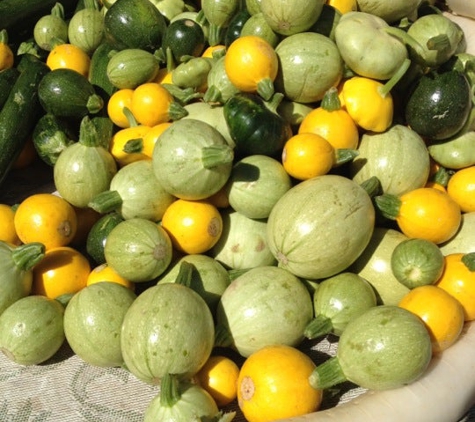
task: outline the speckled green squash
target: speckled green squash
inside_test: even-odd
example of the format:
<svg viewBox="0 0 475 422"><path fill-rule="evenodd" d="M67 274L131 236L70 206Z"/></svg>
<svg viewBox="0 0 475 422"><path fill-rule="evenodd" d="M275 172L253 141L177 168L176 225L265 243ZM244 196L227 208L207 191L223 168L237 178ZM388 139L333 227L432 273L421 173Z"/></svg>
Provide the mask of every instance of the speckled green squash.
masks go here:
<svg viewBox="0 0 475 422"><path fill-rule="evenodd" d="M182 378L188 378L194 375L205 363L209 357L213 348L214 340L214 323L212 314L203 298L192 289L181 284L173 283L162 283L147 289L138 296L127 312L124 319L121 334L121 348L125 364L130 372L143 381L152 384L157 384L165 374L174 374Z"/></svg>
<svg viewBox="0 0 475 422"><path fill-rule="evenodd" d="M117 283L109 282L93 283L82 289L71 298L65 310L64 319L64 329L66 338L71 348L81 359L90 364L101 367L114 367L122 365L123 361L120 344L120 332L124 316L136 296L132 290Z"/></svg>

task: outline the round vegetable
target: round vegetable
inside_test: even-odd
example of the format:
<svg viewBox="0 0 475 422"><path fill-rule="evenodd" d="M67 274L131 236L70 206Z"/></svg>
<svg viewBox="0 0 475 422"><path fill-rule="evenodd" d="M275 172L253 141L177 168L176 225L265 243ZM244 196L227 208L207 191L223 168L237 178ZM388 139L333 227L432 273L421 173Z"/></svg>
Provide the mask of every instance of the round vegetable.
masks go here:
<svg viewBox="0 0 475 422"><path fill-rule="evenodd" d="M141 218L133 218L121 222L112 229L107 237L104 249L104 253L107 264L113 268L123 277L133 282L144 282L149 281L157 277L163 273L171 262L172 256L172 244L170 238L165 230L158 224L149 220Z"/></svg>
<svg viewBox="0 0 475 422"><path fill-rule="evenodd" d="M404 241L395 247L391 257L391 268L394 275L400 282L410 289L424 285L433 284L438 280L442 273L444 266L444 257L439 247L432 242L424 239L412 238Z"/></svg>
<svg viewBox="0 0 475 422"><path fill-rule="evenodd" d="M310 412L318 410L322 400L322 390L313 388L307 380L315 368L315 363L303 352L295 348L284 345L271 345L262 348L249 356L243 364L239 374L238 383L238 404L244 415L249 422L264 422L268 420L275 420L305 415Z"/></svg>
<svg viewBox="0 0 475 422"><path fill-rule="evenodd" d="M120 332L124 316L136 296L131 290L116 283L102 282L86 287L72 297L65 310L64 317L64 329L66 338L73 351L83 360L92 365L103 367L113 367L122 365L123 361L120 344Z"/></svg>
<svg viewBox="0 0 475 422"><path fill-rule="evenodd" d="M214 342L214 324L211 312L206 303L199 294L190 288L178 283L164 283L150 287L141 293L132 304L126 314L123 323L121 333L121 346L125 365L136 377L150 384L158 384L166 374L174 374L183 379L193 376L201 369L210 356Z"/></svg>
<svg viewBox="0 0 475 422"><path fill-rule="evenodd" d="M303 181L292 188L281 197L272 210L268 220L267 242L271 251L278 261L279 266L288 270L299 277L314 279L327 278L348 268L358 257L369 243L375 225L375 212L370 197L363 188L351 180L339 175L324 175Z"/></svg>
<svg viewBox="0 0 475 422"><path fill-rule="evenodd" d="M364 388L375 390L391 389L412 383L423 375L432 357L432 345L429 333L423 321L413 313L397 306L382 305L371 308L347 325L339 340L337 355L329 359L315 369L310 378L310 383L316 388L328 388L344 381L348 380Z"/></svg>
<svg viewBox="0 0 475 422"><path fill-rule="evenodd" d="M298 345L303 339L303 332L306 326L313 316L313 309L311 297L306 287L296 276L281 268L270 266L260 266L243 273L233 281L223 294L218 305L217 314L217 333L216 346L234 347L245 358L262 347L277 344Z"/></svg>
<svg viewBox="0 0 475 422"><path fill-rule="evenodd" d="M0 349L9 360L21 365L37 365L44 362L50 358L59 350L65 339L63 324L64 307L57 301L40 295L31 295L18 300L6 309L0 316Z"/></svg>

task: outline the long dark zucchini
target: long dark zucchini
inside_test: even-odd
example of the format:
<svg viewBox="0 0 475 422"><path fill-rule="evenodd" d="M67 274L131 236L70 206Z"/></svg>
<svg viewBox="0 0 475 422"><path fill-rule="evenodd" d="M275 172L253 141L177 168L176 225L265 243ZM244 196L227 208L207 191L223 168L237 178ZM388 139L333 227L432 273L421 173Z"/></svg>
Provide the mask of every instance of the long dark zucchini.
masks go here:
<svg viewBox="0 0 475 422"><path fill-rule="evenodd" d="M11 68L0 71L0 110L7 100L10 92L14 84L20 73L16 67Z"/></svg>
<svg viewBox="0 0 475 422"><path fill-rule="evenodd" d="M36 123L43 112L38 96L38 86L43 77L50 71L46 64L32 55L24 54L21 59L22 65L22 71L15 82L5 103L0 112L0 184L2 183L9 171L14 161L18 156L25 145Z"/></svg>

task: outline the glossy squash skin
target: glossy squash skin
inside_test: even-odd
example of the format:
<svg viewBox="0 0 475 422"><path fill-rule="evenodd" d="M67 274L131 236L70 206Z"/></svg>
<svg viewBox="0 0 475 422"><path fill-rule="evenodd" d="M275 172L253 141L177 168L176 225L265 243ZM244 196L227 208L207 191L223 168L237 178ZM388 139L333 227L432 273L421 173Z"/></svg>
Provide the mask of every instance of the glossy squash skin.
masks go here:
<svg viewBox="0 0 475 422"><path fill-rule="evenodd" d="M369 243L375 225L375 211L368 194L363 188L351 180L339 175L325 175L309 179L293 187L281 197L272 210L268 219L268 227L267 242L280 266L300 277L312 279L319 279L329 277L348 268L358 257Z"/></svg>

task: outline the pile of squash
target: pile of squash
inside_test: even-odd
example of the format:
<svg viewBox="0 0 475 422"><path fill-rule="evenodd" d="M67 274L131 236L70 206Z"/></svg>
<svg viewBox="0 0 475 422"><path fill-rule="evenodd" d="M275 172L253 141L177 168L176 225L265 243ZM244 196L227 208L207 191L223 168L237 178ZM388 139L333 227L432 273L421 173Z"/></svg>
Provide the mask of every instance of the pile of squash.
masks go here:
<svg viewBox="0 0 475 422"><path fill-rule="evenodd" d="M18 174L38 165L48 170L56 192L33 193L15 203L0 203L0 348L11 361L27 366L47 362L65 342L84 362L101 367L123 367L141 380L161 388L144 413L145 421L233 420L237 407L249 422L280 420L318 412L325 392L346 380L367 390L389 390L411 384L424 375L432 360L458 341L466 323L475 319L475 144L473 96L475 56L467 52L464 31L443 13L445 5L427 1L325 0L218 0L186 1L148 0L15 2L0 1L0 183L7 186ZM300 347L331 335L339 340L337 355L317 365Z"/></svg>

